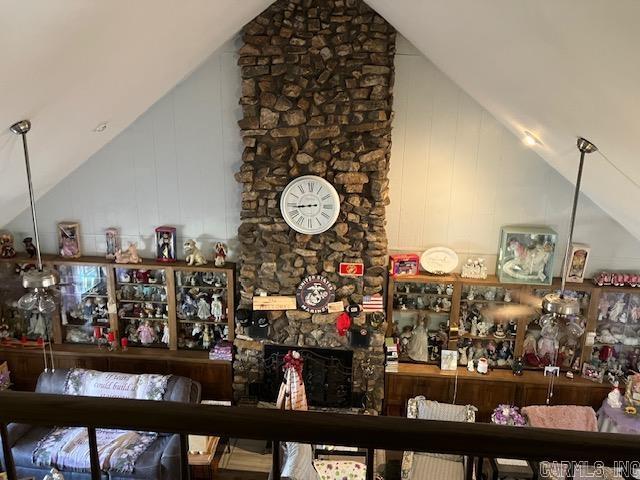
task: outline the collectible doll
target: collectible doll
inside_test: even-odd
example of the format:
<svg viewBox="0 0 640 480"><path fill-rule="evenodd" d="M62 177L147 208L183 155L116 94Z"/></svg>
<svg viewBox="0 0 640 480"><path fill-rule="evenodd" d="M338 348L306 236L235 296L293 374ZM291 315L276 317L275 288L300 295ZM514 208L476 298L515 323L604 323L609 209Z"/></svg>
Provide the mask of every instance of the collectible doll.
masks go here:
<svg viewBox="0 0 640 480"><path fill-rule="evenodd" d="M155 331L147 319L143 324L138 327L137 331L141 344L146 345L153 343L157 337Z"/></svg>
<svg viewBox="0 0 640 480"><path fill-rule="evenodd" d="M523 358L525 362L529 365L534 366L540 366L540 359L537 352L537 342L535 336L530 333L525 336L523 344Z"/></svg>
<svg viewBox="0 0 640 480"><path fill-rule="evenodd" d="M219 295L214 294L213 299L211 303L211 313L214 318L215 321L221 321L222 317L222 308L223 310L222 304L219 298Z"/></svg>
<svg viewBox="0 0 640 480"><path fill-rule="evenodd" d="M163 232L160 237L158 247L158 260L175 260L175 253L173 250L173 244L171 234L167 232Z"/></svg>
<svg viewBox="0 0 640 480"><path fill-rule="evenodd" d="M83 310L83 320L88 324L92 323L93 319L94 311L94 304L92 299L91 298L87 298L84 303Z"/></svg>
<svg viewBox="0 0 640 480"><path fill-rule="evenodd" d="M556 326L547 325L542 328L540 339L538 341L538 356L545 365L552 365L559 347L559 343L557 339L558 331Z"/></svg>
<svg viewBox="0 0 640 480"><path fill-rule="evenodd" d="M135 321L136 320L130 319L126 329L127 337L131 342L137 343L139 339L138 332Z"/></svg>
<svg viewBox="0 0 640 480"><path fill-rule="evenodd" d="M107 318L108 314L107 303L105 298L99 298L96 300L96 304L94 310L95 315L100 319L104 319Z"/></svg>
<svg viewBox="0 0 640 480"><path fill-rule="evenodd" d="M8 232L2 232L0 235L0 258L11 258L15 257L16 253L14 246L14 242L13 235Z"/></svg>
<svg viewBox="0 0 640 480"><path fill-rule="evenodd" d="M429 354L428 349L429 341L426 329L422 318L418 318L407 346L408 356L412 359L417 361L426 362L429 360Z"/></svg>
<svg viewBox="0 0 640 480"><path fill-rule="evenodd" d="M203 333L202 340L202 347L206 349L209 348L211 336L210 335L208 326L206 326Z"/></svg>
<svg viewBox="0 0 640 480"><path fill-rule="evenodd" d="M197 316L202 320L206 320L211 317L211 308L209 304L204 297L200 297L198 301L197 308Z"/></svg>
<svg viewBox="0 0 640 480"><path fill-rule="evenodd" d="M164 325L163 328L163 333L161 341L168 346L170 342L170 331L168 325Z"/></svg>
<svg viewBox="0 0 640 480"><path fill-rule="evenodd" d="M215 245L215 256L214 263L216 267L223 267L226 262L227 251L228 253L227 246L223 243L218 241Z"/></svg>

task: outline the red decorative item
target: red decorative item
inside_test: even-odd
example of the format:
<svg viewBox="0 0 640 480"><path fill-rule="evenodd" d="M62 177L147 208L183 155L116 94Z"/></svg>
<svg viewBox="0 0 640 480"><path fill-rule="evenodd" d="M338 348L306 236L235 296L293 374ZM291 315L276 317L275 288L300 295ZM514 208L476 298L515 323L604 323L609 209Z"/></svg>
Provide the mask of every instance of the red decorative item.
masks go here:
<svg viewBox="0 0 640 480"><path fill-rule="evenodd" d="M102 337L102 329L99 327L94 327L94 336L97 340L98 339Z"/></svg>
<svg viewBox="0 0 640 480"><path fill-rule="evenodd" d="M285 371L289 368L293 368L297 371L299 375L302 375L303 361L299 353L291 350L284 356L284 361L283 370Z"/></svg>
<svg viewBox="0 0 640 480"><path fill-rule="evenodd" d="M128 338L126 337L122 337L120 341L122 349L125 350L127 349L128 345Z"/></svg>
<svg viewBox="0 0 640 480"><path fill-rule="evenodd" d="M44 339L41 337L40 336L37 340L37 345L40 347L44 346Z"/></svg>
<svg viewBox="0 0 640 480"><path fill-rule="evenodd" d="M345 311L338 316L336 320L336 324L337 330L340 336L345 336L351 325L351 318Z"/></svg>
<svg viewBox="0 0 640 480"><path fill-rule="evenodd" d="M416 254L399 254L390 256L390 271L393 276L412 275L417 275L419 272L419 256Z"/></svg>
<svg viewBox="0 0 640 480"><path fill-rule="evenodd" d="M351 276L358 277L363 276L364 272L364 263L353 263L341 262L339 265L339 275L344 276Z"/></svg>
<svg viewBox="0 0 640 480"><path fill-rule="evenodd" d="M614 356L614 351L613 347L607 345L603 346L602 346L599 352L599 359L604 362L605 362Z"/></svg>
<svg viewBox="0 0 640 480"><path fill-rule="evenodd" d="M26 344L28 339L27 338L25 335L22 335L20 341L21 344L24 345Z"/></svg>
<svg viewBox="0 0 640 480"><path fill-rule="evenodd" d="M114 342L115 340L115 333L113 332L109 332L107 337L109 342Z"/></svg>

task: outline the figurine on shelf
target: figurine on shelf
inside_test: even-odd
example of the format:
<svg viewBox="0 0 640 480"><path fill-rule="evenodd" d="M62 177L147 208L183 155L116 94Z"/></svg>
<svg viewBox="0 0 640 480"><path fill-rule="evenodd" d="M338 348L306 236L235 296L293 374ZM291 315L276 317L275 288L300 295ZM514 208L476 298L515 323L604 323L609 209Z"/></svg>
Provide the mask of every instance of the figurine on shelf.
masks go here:
<svg viewBox="0 0 640 480"><path fill-rule="evenodd" d="M105 255L107 260L114 260L117 250L121 249L120 234L118 229L113 227L105 230L106 250Z"/></svg>
<svg viewBox="0 0 640 480"><path fill-rule="evenodd" d="M453 285L452 284L448 284L446 287L445 292L446 295L451 296L453 295L454 289Z"/></svg>
<svg viewBox="0 0 640 480"><path fill-rule="evenodd" d="M214 263L216 267L223 267L226 262L226 258L228 251L227 246L222 242L217 242L214 248L215 252L215 256Z"/></svg>
<svg viewBox="0 0 640 480"><path fill-rule="evenodd" d="M141 316L145 316L147 318L154 318L155 313L155 309L153 303L149 302L145 302L143 308L142 307L143 315L141 313Z"/></svg>
<svg viewBox="0 0 640 480"><path fill-rule="evenodd" d="M127 250L123 252L121 249L117 249L115 255L115 262L120 264L137 263L142 263L142 259L138 256L137 243L129 243L129 246Z"/></svg>
<svg viewBox="0 0 640 480"><path fill-rule="evenodd" d="M449 312L451 309L452 303L448 298L444 297L440 299L441 308L443 312Z"/></svg>
<svg viewBox="0 0 640 480"><path fill-rule="evenodd" d="M0 258L12 258L16 256L16 252L14 246L14 240L13 235L9 232L0 232Z"/></svg>
<svg viewBox="0 0 640 480"><path fill-rule="evenodd" d="M512 300L511 294L510 290L505 290L504 296L503 298L503 302L508 303L510 303Z"/></svg>
<svg viewBox="0 0 640 480"><path fill-rule="evenodd" d="M428 353L429 340L424 323L424 318L418 317L407 347L409 357L416 361L425 362L429 362L429 351Z"/></svg>
<svg viewBox="0 0 640 480"><path fill-rule="evenodd" d="M609 312L608 317L609 321L614 322L626 323L626 317L622 319L626 305L625 300L624 302L624 297L620 296Z"/></svg>
<svg viewBox="0 0 640 480"><path fill-rule="evenodd" d="M138 269L137 271L136 269L134 276L134 280L136 283L143 284L149 284L150 278L150 274L149 270L145 269ZM143 292L142 297L145 298L147 297L145 290L143 288Z"/></svg>
<svg viewBox="0 0 640 480"><path fill-rule="evenodd" d="M195 300L189 293L185 293L183 297L183 301L181 305L181 311L185 318L192 318L197 314L198 308Z"/></svg>
<svg viewBox="0 0 640 480"><path fill-rule="evenodd" d="M475 290L473 286L472 285L469 289L467 296L467 300L472 301L475 299Z"/></svg>
<svg viewBox="0 0 640 480"><path fill-rule="evenodd" d="M83 319L86 324L91 324L93 320L94 308L94 304L92 299L91 298L87 298L84 303L83 308Z"/></svg>
<svg viewBox="0 0 640 480"><path fill-rule="evenodd" d="M477 335L483 337L484 337L488 336L490 331L493 327L493 323L487 320L483 319L483 320L477 323Z"/></svg>
<svg viewBox="0 0 640 480"><path fill-rule="evenodd" d="M537 343L536 339L534 335L529 332L525 337L523 344L523 356L524 360L528 365L535 366L540 366L541 362L537 350Z"/></svg>
<svg viewBox="0 0 640 480"><path fill-rule="evenodd" d="M478 336L478 316L474 315L472 315L471 320L471 326L470 333L472 337Z"/></svg>
<svg viewBox="0 0 640 480"><path fill-rule="evenodd" d="M150 324L149 320L147 320L137 328L137 332L141 345L147 345L152 344L156 339L156 333L154 329Z"/></svg>
<svg viewBox="0 0 640 480"><path fill-rule="evenodd" d="M162 226L155 229L156 239L156 257L159 262L175 262L177 258L176 253L176 227Z"/></svg>
<svg viewBox="0 0 640 480"><path fill-rule="evenodd" d="M213 272L209 271L205 272L203 272L201 277L203 282L207 285L210 286L214 285L216 278Z"/></svg>
<svg viewBox="0 0 640 480"><path fill-rule="evenodd" d="M97 298L96 301L94 312L98 319L105 319L108 317L108 313L107 302L105 298Z"/></svg>
<svg viewBox="0 0 640 480"><path fill-rule="evenodd" d="M211 337L208 326L205 326L205 327L202 338L202 347L206 349L208 349L210 345Z"/></svg>
<svg viewBox="0 0 640 480"><path fill-rule="evenodd" d="M213 298L211 304L211 315L213 316L214 320L218 322L221 321L222 317L222 303L220 300L220 295L216 294L211 295Z"/></svg>
<svg viewBox="0 0 640 480"><path fill-rule="evenodd" d="M618 409L622 408L622 395L619 389L619 383L616 379L612 384L613 388L607 397L607 404L613 408Z"/></svg>
<svg viewBox="0 0 640 480"><path fill-rule="evenodd" d="M458 348L459 355L459 359L458 361L459 365L464 366L468 365L468 358L467 354L468 350L468 347L464 346Z"/></svg>
<svg viewBox="0 0 640 480"><path fill-rule="evenodd" d="M170 341L170 330L168 325L164 323L163 328L163 333L161 341L163 343L166 345L169 345Z"/></svg>
<svg viewBox="0 0 640 480"><path fill-rule="evenodd" d="M35 257L37 252L35 245L34 246L32 237L27 237L22 240L25 248L26 253L30 256L28 257L32 258Z"/></svg>
<svg viewBox="0 0 640 480"><path fill-rule="evenodd" d="M502 323L498 323L495 330L494 335L497 338L505 338L506 336L504 325Z"/></svg>
<svg viewBox="0 0 640 480"><path fill-rule="evenodd" d="M523 373L524 367L524 363L522 357L519 357L513 361L512 367L513 375L517 376L521 376Z"/></svg>
<svg viewBox="0 0 640 480"><path fill-rule="evenodd" d="M187 264L190 266L199 266L207 264L207 261L196 244L195 240L189 239L184 242L183 246Z"/></svg>
<svg viewBox="0 0 640 480"><path fill-rule="evenodd" d="M510 348L509 342L502 342L501 346L497 353L497 366L504 366L508 364L512 360L513 354Z"/></svg>
<svg viewBox="0 0 640 480"><path fill-rule="evenodd" d="M461 275L463 278L486 279L487 277L487 268L484 264L484 258L478 258L476 259L468 258L466 264L462 266L462 271Z"/></svg>
<svg viewBox="0 0 640 480"><path fill-rule="evenodd" d="M203 296L198 299L197 310L197 314L198 318L202 320L208 320L211 316L211 308L209 304L204 296Z"/></svg>
<svg viewBox="0 0 640 480"><path fill-rule="evenodd" d="M516 320L512 319L508 321L507 332L510 337L515 337L517 334L517 324Z"/></svg>
<svg viewBox="0 0 640 480"><path fill-rule="evenodd" d="M496 290L493 288L488 288L484 293L484 299L488 301L494 301L496 296Z"/></svg>
<svg viewBox="0 0 640 480"><path fill-rule="evenodd" d="M402 353L408 353L408 345L410 341L412 335L413 329L411 325L407 325L403 327L402 331L399 336L400 342L400 348Z"/></svg>
<svg viewBox="0 0 640 480"><path fill-rule="evenodd" d="M549 325L545 325L542 329L540 338L538 341L538 351L537 349L538 356L542 361L544 365L552 365L559 347L559 343L557 339L558 334L558 330L557 326Z"/></svg>
<svg viewBox="0 0 640 480"><path fill-rule="evenodd" d="M420 296L421 297L417 297L416 302L416 308L420 310L422 310L426 308L424 300L424 298Z"/></svg>
<svg viewBox="0 0 640 480"><path fill-rule="evenodd" d="M131 342L137 343L139 339L138 332L135 320L131 319L130 319L128 324L126 328L126 332L128 340Z"/></svg>
<svg viewBox="0 0 640 480"><path fill-rule="evenodd" d="M476 340L470 349L469 354L469 359L476 361L482 358L487 358L487 350L485 349L481 340Z"/></svg>

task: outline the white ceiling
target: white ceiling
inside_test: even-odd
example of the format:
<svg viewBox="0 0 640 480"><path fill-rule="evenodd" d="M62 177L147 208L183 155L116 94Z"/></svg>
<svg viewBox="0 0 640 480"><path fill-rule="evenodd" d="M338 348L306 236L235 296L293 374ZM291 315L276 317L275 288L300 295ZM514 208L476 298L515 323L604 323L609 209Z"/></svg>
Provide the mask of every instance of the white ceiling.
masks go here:
<svg viewBox="0 0 640 480"><path fill-rule="evenodd" d="M371 5L444 72L516 134L521 135L523 130L533 131L544 144L536 149L539 154L568 179L575 183L578 157L574 139L579 135L589 138L624 174L620 173L597 154L589 156L585 164L583 191L636 237L640 239L640 216L635 212L640 200L640 165L634 139L640 138L640 64L638 50L640 46L640 0L452 0L367 0ZM508 182L509 176L506 170L503 181Z"/></svg>
<svg viewBox="0 0 640 480"><path fill-rule="evenodd" d="M58 182L114 137L201 63L214 51L271 2L267 0L191 0L184 2L173 0L74 0L19 2L11 0L0 0L0 93L0 225L4 225L27 206L25 171L19 138L9 132L8 127L16 121L26 118L32 121L32 130L28 136L35 187L39 196ZM96 195L109 195L108 179L96 179ZM109 121L109 128L101 134L92 130L103 121ZM126 175L132 173L124 171L112 175Z"/></svg>
<svg viewBox="0 0 640 480"><path fill-rule="evenodd" d="M640 219L633 210L640 200L640 164L636 160L633 139L640 135L640 65L637 50L640 45L640 2L636 0L446 0L371 0L367 1L440 68L516 134L529 129L543 141L537 152L573 182L577 166L576 135L582 135L593 141L625 174L619 172L598 155L588 157L583 190L599 205L639 239ZM0 226L6 223L26 207L24 171L18 140L3 127L23 118L31 119L34 125L29 137L36 188L40 196L126 127L271 2L267 0L188 0L143 0L129 1L67 0L56 2L20 2L0 0L0 62ZM96 179L96 194L109 195L108 179ZM101 134L91 130L102 121L109 121L109 128ZM124 176L130 172L112 172Z"/></svg>

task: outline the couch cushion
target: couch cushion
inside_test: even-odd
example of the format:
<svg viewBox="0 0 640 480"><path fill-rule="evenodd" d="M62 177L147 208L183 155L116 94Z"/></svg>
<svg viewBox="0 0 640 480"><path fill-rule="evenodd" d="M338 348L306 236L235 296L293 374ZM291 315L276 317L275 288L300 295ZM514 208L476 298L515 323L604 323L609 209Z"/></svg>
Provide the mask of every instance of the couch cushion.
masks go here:
<svg viewBox="0 0 640 480"><path fill-rule="evenodd" d="M152 443L138 458L135 464L134 471L130 473L114 472L109 474L109 478L112 480L137 479L161 480L167 477L167 472L163 472L162 456L168 443L172 438L169 436L160 436L157 440ZM173 472L176 477L179 476L179 472Z"/></svg>
<svg viewBox="0 0 640 480"><path fill-rule="evenodd" d="M464 464L461 462L452 461L442 458L432 456L427 454L415 453L411 472L409 478L412 480L464 480Z"/></svg>

